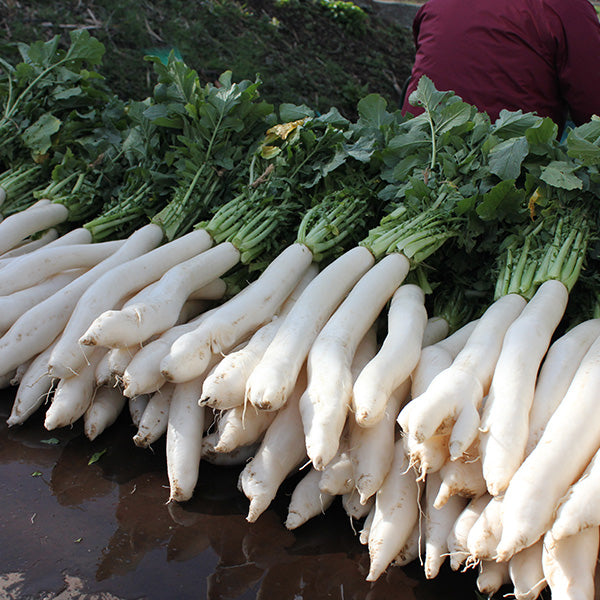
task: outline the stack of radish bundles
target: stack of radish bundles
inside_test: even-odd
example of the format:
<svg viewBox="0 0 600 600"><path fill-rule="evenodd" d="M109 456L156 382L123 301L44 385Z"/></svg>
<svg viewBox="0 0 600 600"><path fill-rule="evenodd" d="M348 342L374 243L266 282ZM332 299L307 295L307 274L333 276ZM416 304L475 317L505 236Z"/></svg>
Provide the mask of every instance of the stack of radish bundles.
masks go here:
<svg viewBox="0 0 600 600"><path fill-rule="evenodd" d="M151 98L126 101L116 98L92 69L99 64L103 48L85 32L72 32L70 49L60 50L57 40L22 47L25 68L2 63L0 78L0 286L0 384L17 388L8 424L14 428L41 410L48 431L82 421L85 434L93 440L126 412L137 429L132 442L146 449L164 435L171 502L187 502L198 485L200 461L240 468L239 489L249 500L248 521L255 521L268 508L286 478L296 480L285 525L290 530L325 512L339 496L370 556L369 582L377 580L386 569L421 559L427 578L435 578L446 558L453 570L478 568L478 590L490 596L503 588L520 600L534 600L547 586L555 599L593 599L600 526L600 402L600 334L597 229L600 192L600 118L572 130L561 143L554 122L530 113L504 111L496 121L423 78L410 100L425 109L418 117L402 116L375 93L362 98L351 120L334 109L321 115L304 105L270 106L259 97L260 81L234 83L228 71L215 84L202 82L189 66L172 56L166 64L154 59L157 82Z"/></svg>

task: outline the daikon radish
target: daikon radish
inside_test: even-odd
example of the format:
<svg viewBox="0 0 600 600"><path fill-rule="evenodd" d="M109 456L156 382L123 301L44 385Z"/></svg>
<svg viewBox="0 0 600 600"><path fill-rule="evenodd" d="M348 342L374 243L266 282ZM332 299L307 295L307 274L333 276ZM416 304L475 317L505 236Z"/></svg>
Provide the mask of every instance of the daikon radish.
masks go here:
<svg viewBox="0 0 600 600"><path fill-rule="evenodd" d="M566 495L560 500L555 519L550 531L554 540L559 540L578 533L585 529L593 527L598 528L600 524L600 508L597 500L600 496L600 449L591 460L582 476L570 487Z"/></svg>
<svg viewBox="0 0 600 600"><path fill-rule="evenodd" d="M168 353L173 341L185 333L194 329L201 321L211 315L210 310L187 322L173 327L154 340L145 345L135 354L123 373L122 382L124 394L128 397L132 397L141 394L151 393L158 390L166 381L160 371L160 363Z"/></svg>
<svg viewBox="0 0 600 600"><path fill-rule="evenodd" d="M414 399L424 393L435 376L451 365L458 354L464 347L469 337L477 324L477 321L471 321L447 337L431 345L425 346L422 348L418 363L411 375L411 394ZM401 426L406 426L406 423L400 423ZM408 410L403 413L408 415Z"/></svg>
<svg viewBox="0 0 600 600"><path fill-rule="evenodd" d="M52 344L49 347L33 359L22 379L17 390L11 413L7 421L9 427L14 425L21 424L39 409L44 403L48 401L53 382L52 378L48 374L48 362L50 354L52 350Z"/></svg>
<svg viewBox="0 0 600 600"><path fill-rule="evenodd" d="M487 492L482 496L471 500L457 518L447 538L448 550L450 558L450 566L452 570L458 570L462 564L466 562L469 567L474 561L470 556L467 543L469 532L491 499L491 497Z"/></svg>
<svg viewBox="0 0 600 600"><path fill-rule="evenodd" d="M275 316L272 321L268 322L256 331L247 343L225 355L206 378L199 404L216 409L224 410L238 406L243 405L247 380L250 374L263 355L267 347L274 337L281 323L281 317Z"/></svg>
<svg viewBox="0 0 600 600"><path fill-rule="evenodd" d="M28 369L33 359L30 359L17 367L10 381L10 386L18 386L22 380L23 376Z"/></svg>
<svg viewBox="0 0 600 600"><path fill-rule="evenodd" d="M506 330L524 308L526 302L520 295L510 294L502 297L491 305L479 320L463 348L456 357L451 366L440 373L432 380L426 392L414 399L404 410L408 411L407 422L402 412L399 417L399 423L418 441L422 441L435 435L450 432L455 421L463 410L468 410L475 414L489 388ZM472 438L466 447L470 445L478 435L477 426L468 437ZM455 441L461 449L468 441L464 439ZM450 448L451 456L458 457L461 453L455 453Z"/></svg>
<svg viewBox="0 0 600 600"><path fill-rule="evenodd" d="M489 560L482 560L479 564L479 572L476 581L477 589L483 594L487 595L488 598L493 596L502 586L510 583L510 578L508 570L508 565L505 563L499 563Z"/></svg>
<svg viewBox="0 0 600 600"><path fill-rule="evenodd" d="M418 480L425 480L427 474L439 471L449 460L449 452L448 445L450 434L435 435L421 442L417 441L412 435L409 434L404 437L412 468L414 469L418 476Z"/></svg>
<svg viewBox="0 0 600 600"><path fill-rule="evenodd" d="M490 389L482 415L480 433L480 449L483 473L491 495L501 494L507 487L511 478L524 459L529 429L529 414L533 400L536 380L541 362L549 347L551 338L563 315L568 299L568 291L564 284L556 280L549 280L542 284L517 318L507 330L496 366ZM466 448L459 447L453 452L451 440L451 454L458 457Z"/></svg>
<svg viewBox="0 0 600 600"><path fill-rule="evenodd" d="M312 280L296 302L284 320L262 358L249 377L246 388L246 399L258 408L266 410L276 410L285 404L308 354L312 344L328 319L358 280L374 263L373 255L365 247L355 247L331 263Z"/></svg>
<svg viewBox="0 0 600 600"><path fill-rule="evenodd" d="M421 528L419 522L413 528L408 539L403 547L391 563L394 566L402 567L412 562L421 556L422 552L421 548L423 544Z"/></svg>
<svg viewBox="0 0 600 600"><path fill-rule="evenodd" d="M384 417L373 427L366 428L360 427L353 419L349 443L349 452L353 465L355 486L360 495L360 500L364 505L369 498L375 494L382 484L391 466L394 454L395 432L396 418L402 404L407 400L410 386L410 381L406 380L400 387L393 391L386 407Z"/></svg>
<svg viewBox="0 0 600 600"><path fill-rule="evenodd" d="M200 395L203 381L203 376L191 381L175 386L170 402L166 435L166 447L167 469L170 487L169 501L183 502L189 500L192 496L198 480L202 449L205 409L197 404Z"/></svg>
<svg viewBox="0 0 600 600"><path fill-rule="evenodd" d="M424 330L422 344L423 348L435 344L445 338L449 332L449 324L444 318L435 316L429 318Z"/></svg>
<svg viewBox="0 0 600 600"><path fill-rule="evenodd" d="M511 558L508 564L510 577L514 587L514 595L516 600L535 600L546 586L546 582L542 567L542 558L543 544L541 539L534 544L520 551Z"/></svg>
<svg viewBox="0 0 600 600"><path fill-rule="evenodd" d="M0 255L0 269L11 261L11 259L19 257L42 248L46 246L50 243L58 239L58 231L54 227L44 232L40 237L30 241L26 240L12 249ZM91 241L91 235L90 239L87 241Z"/></svg>
<svg viewBox="0 0 600 600"><path fill-rule="evenodd" d="M476 560L495 560L496 552L496 548L501 535L502 523L503 499L501 496L493 496L489 501L476 521L470 529L467 539L467 546L470 556Z"/></svg>
<svg viewBox="0 0 600 600"><path fill-rule="evenodd" d="M420 356L423 334L428 319L424 303L424 292L415 284L406 284L397 289L392 298L388 312L388 331L381 348L373 359L366 365L357 378L353 387L352 405L355 418L358 424L365 427L373 426L383 418L386 404L393 390L408 378L416 366Z"/></svg>
<svg viewBox="0 0 600 600"><path fill-rule="evenodd" d="M117 266L156 247L162 240L163 232L157 225L148 225L137 231L128 238L121 248L109 257L39 304L23 314L0 340L0 371L9 371L45 349L62 332L78 301L86 290L105 273ZM74 374L69 370L68 375Z"/></svg>
<svg viewBox="0 0 600 600"><path fill-rule="evenodd" d="M137 431L133 438L134 443L140 447L146 448L156 441L166 433L168 425L168 417L171 398L174 392L175 384L164 384L160 390L151 395L145 408L141 416Z"/></svg>
<svg viewBox="0 0 600 600"><path fill-rule="evenodd" d="M365 518L369 513L374 504L374 496L371 496L363 505L360 501L360 494L354 489L349 492L342 495L342 506L347 515L352 519L357 520Z"/></svg>
<svg viewBox="0 0 600 600"><path fill-rule="evenodd" d="M337 453L324 469L321 470L322 474L320 485L321 491L333 495L342 495L351 492L355 487L353 465L347 450L347 442L342 442Z"/></svg>
<svg viewBox="0 0 600 600"><path fill-rule="evenodd" d="M201 460L217 466L234 466L245 465L255 454L259 446L258 442L250 444L246 446L241 446L229 453L217 452L214 451L214 443L215 439L211 439L213 435L206 435L202 441L202 451Z"/></svg>
<svg viewBox="0 0 600 600"><path fill-rule="evenodd" d="M290 530L295 529L305 523L312 518L324 513L333 502L335 496L322 491L319 486L322 473L311 467L308 471L295 487L290 498L287 517L285 523L286 528Z"/></svg>
<svg viewBox="0 0 600 600"><path fill-rule="evenodd" d="M264 354L268 346L273 339L283 319L309 283L318 274L318 268L315 263L308 267L300 281L286 300L278 314L270 321L257 330L250 339L243 347L228 354L219 362L205 380L200 403L216 409L225 409L244 404L245 391L247 380L250 374Z"/></svg>
<svg viewBox="0 0 600 600"><path fill-rule="evenodd" d="M266 432L259 448L254 456L240 474L238 486L250 501L249 511L246 519L250 522L254 522L267 508L275 496L279 487L286 477L298 467L306 458L302 425L298 405L298 400L306 385L305 375L301 374L286 406L280 409Z"/></svg>
<svg viewBox="0 0 600 600"><path fill-rule="evenodd" d="M108 386L103 386L96 389L94 396L93 401L86 411L83 417L84 421L84 433L89 440L93 440L107 428L115 422L123 409L127 400L123 395L119 388Z"/></svg>
<svg viewBox="0 0 600 600"><path fill-rule="evenodd" d="M88 269L98 264L116 252L124 244L123 240L92 244L82 244L61 246L50 248L20 257L4 267L0 272L0 295L8 295L40 283L48 278L68 270L81 268Z"/></svg>
<svg viewBox="0 0 600 600"><path fill-rule="evenodd" d="M204 371L211 354L225 353L251 334L273 317L301 279L312 260L312 255L306 246L299 244L292 244L270 263L257 280L223 306L195 330L186 334L174 342L169 353L160 366L163 376L169 381L184 381L196 376Z"/></svg>
<svg viewBox="0 0 600 600"><path fill-rule="evenodd" d="M106 385L115 385L118 383L112 379L112 374L110 370L108 361L109 353L110 352L106 352L101 359L96 367L95 374L95 380L98 387Z"/></svg>
<svg viewBox="0 0 600 600"><path fill-rule="evenodd" d="M151 292L146 293L143 299L130 301L120 310L110 310L99 315L80 338L80 343L87 345L99 345L109 347L125 347L144 342L155 334L161 333L173 326L184 303L193 291L206 285L226 272L239 261L239 251L230 242L224 242L169 268L152 287Z"/></svg>
<svg viewBox="0 0 600 600"><path fill-rule="evenodd" d="M413 398L418 397L425 392L433 379L440 373L451 365L453 360L462 349L475 326L477 321L472 321L446 338L435 344L423 348L417 365L411 375L411 393ZM415 405L414 400L405 405L397 419L405 434L407 448L412 466L417 471L420 479L424 479L428 473L438 471L448 462L449 456L448 442L450 434L434 435L427 439L419 441L408 432L408 417L411 407Z"/></svg>
<svg viewBox="0 0 600 600"><path fill-rule="evenodd" d="M600 385L600 339L597 339L587 352L565 396L552 415L539 442L514 475L504 495L504 509L502 537L498 546L498 559L506 561L515 553L537 541L550 527L560 500L567 492L569 488L581 475L600 445L600 433L597 428L589 425L600 420L600 404L597 400L597 391Z"/></svg>
<svg viewBox="0 0 600 600"><path fill-rule="evenodd" d="M370 569L366 578L369 582L377 580L406 544L419 517L419 509L420 487L416 480L415 474L410 467L408 457L403 443L400 439L395 446L394 460L386 478L376 495L373 520L370 526L368 540L370 563Z"/></svg>
<svg viewBox="0 0 600 600"><path fill-rule="evenodd" d="M441 508L436 508L434 502L438 495L441 482L441 478L438 473L429 473L425 483L424 533L425 549L424 571L427 579L432 579L436 577L448 553L448 537L458 517L467 505L467 500L456 496L451 499Z"/></svg>
<svg viewBox="0 0 600 600"><path fill-rule="evenodd" d="M77 303L51 356L49 368L53 375L60 376L75 372L85 364L86 348L79 343L79 339L98 315L107 310L112 309L122 300L159 278L166 270L185 259L209 248L212 242L209 235L204 230L196 230L150 251L127 262L119 265L106 272L87 288Z"/></svg>
<svg viewBox="0 0 600 600"><path fill-rule="evenodd" d="M0 296L0 334L4 333L26 312L59 291L85 272L83 269L73 269L64 273L57 274L34 286L20 290L5 296Z"/></svg>
<svg viewBox="0 0 600 600"><path fill-rule="evenodd" d="M142 394L128 399L128 406L130 415L133 423L136 428L139 427L140 420L143 413L148 403L149 399L149 395L145 394Z"/></svg>
<svg viewBox="0 0 600 600"><path fill-rule="evenodd" d="M46 412L44 427L49 430L71 425L85 414L93 400L96 387L95 380L95 372L97 365L106 350L96 349L88 356L88 363L82 368L78 374L67 378L60 379L55 389L52 402Z"/></svg>
<svg viewBox="0 0 600 600"><path fill-rule="evenodd" d="M258 411L252 406L238 406L224 412L218 422L218 440L215 446L215 451L227 453L232 451L239 446L244 446L260 440L275 418L275 413L264 411Z"/></svg>
<svg viewBox="0 0 600 600"><path fill-rule="evenodd" d="M539 440L550 417L566 393L571 382L585 354L589 349L591 345L600 334L600 319L592 319L579 324L552 343L545 357L537 379L533 401L529 417L529 433L525 451L526 455L531 452Z"/></svg>
<svg viewBox="0 0 600 600"><path fill-rule="evenodd" d="M367 545L369 536L370 529L375 515L375 508L374 503L372 507L368 513L363 523L363 526L359 532L359 542L363 545Z"/></svg>
<svg viewBox="0 0 600 600"><path fill-rule="evenodd" d="M140 345L112 349L107 352L108 359L108 368L111 375L111 379L114 381L120 382L127 367L133 358L142 347L141 343Z"/></svg>
<svg viewBox="0 0 600 600"><path fill-rule="evenodd" d="M440 508L452 497L457 495L468 498L475 498L484 494L487 489L486 483L483 477L481 462L476 444L458 459L451 461L447 461L440 469L441 483L437 498L435 499L434 506Z"/></svg>
<svg viewBox="0 0 600 600"><path fill-rule="evenodd" d="M544 575L553 598L569 600L595 600L595 576L599 547L599 527L590 527L576 534L559 540L554 540L549 532L544 537L543 542L542 563Z"/></svg>
<svg viewBox="0 0 600 600"><path fill-rule="evenodd" d="M218 278L189 294L188 300L221 300L227 291L227 283L222 278Z"/></svg>
<svg viewBox="0 0 600 600"><path fill-rule="evenodd" d="M68 209L62 204L46 202L38 202L25 210L11 215L5 218L0 224L0 254L8 251L32 234L51 228L61 223L67 219L68 215Z"/></svg>
<svg viewBox="0 0 600 600"><path fill-rule="evenodd" d="M317 470L322 470L335 455L351 401L353 388L351 365L354 354L360 341L376 320L384 306L400 285L409 271L409 260L401 254L395 253L386 256L367 271L358 281L318 334L309 352L307 363L308 373L308 388L299 400L308 456ZM391 389L381 410L384 411L392 391Z"/></svg>

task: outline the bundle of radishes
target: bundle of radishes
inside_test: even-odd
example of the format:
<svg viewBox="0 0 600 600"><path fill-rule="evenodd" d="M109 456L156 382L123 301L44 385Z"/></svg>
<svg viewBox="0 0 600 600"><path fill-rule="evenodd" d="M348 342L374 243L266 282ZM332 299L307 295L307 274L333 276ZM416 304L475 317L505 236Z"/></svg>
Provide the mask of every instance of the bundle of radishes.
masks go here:
<svg viewBox="0 0 600 600"><path fill-rule="evenodd" d="M531 114L504 112L495 123L449 92L440 92L424 77L411 100L425 108L420 117L403 117L374 94L358 103L359 118L352 123L334 110L319 116L305 106L270 107L258 99L258 82L234 84L227 73L214 85L201 86L196 74L180 61L155 62L159 81L152 99L129 103L110 127L96 127L97 145L113 158L105 171L99 156L83 170L73 151L62 148L56 127L76 132L79 117L36 115L37 129L26 129L33 119L17 119L18 108L53 71L97 59L92 39L77 33L66 55L50 44L26 81L12 81L17 72L5 64L0 90L22 89L22 95L0 93L8 118L0 120L6 183L0 199L18 198L0 224L0 381L17 387L9 423L13 427L43 409L48 430L83 420L85 435L94 440L126 410L136 427L134 443L147 448L164 435L171 502L190 500L198 484L200 460L242 466L238 487L250 499L248 520L254 521L267 509L285 478L297 477L285 525L292 530L325 511L338 496L351 519L360 520L360 540L369 546L371 581L391 566L421 558L428 578L435 577L447 556L453 569L479 566L478 589L490 595L509 582L517 598L535 598L547 584L554 598L593 598L600 519L594 504L600 440L593 427L600 330L595 314L598 285L595 280L597 200L600 195L600 119L573 130L561 145L554 123ZM26 150L43 142L46 158L28 166ZM45 159L52 163L51 181L42 182Z"/></svg>

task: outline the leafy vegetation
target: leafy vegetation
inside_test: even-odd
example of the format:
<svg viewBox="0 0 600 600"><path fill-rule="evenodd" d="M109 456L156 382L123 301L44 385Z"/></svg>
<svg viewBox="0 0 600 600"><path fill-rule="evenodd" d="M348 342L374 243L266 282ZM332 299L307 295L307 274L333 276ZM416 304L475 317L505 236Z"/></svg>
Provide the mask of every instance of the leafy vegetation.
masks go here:
<svg viewBox="0 0 600 600"><path fill-rule="evenodd" d="M216 81L223 71L231 70L234 80L255 79L258 73L262 79L261 94L265 100L276 105L282 102L303 103L322 113L335 106L348 118L355 116L356 102L367 93L377 92L393 103L397 103L402 85L410 71L414 53L411 35L407 29L378 18L374 12L350 2L335 0L250 0L243 2L232 0L159 1L110 0L101 3L88 0L77 2L61 1L57 2L0 0L0 28L7 43L0 44L0 54L13 63L19 52L14 43L49 39L58 34L63 48L69 45L68 31L77 28L87 28L106 48L103 72L109 85L120 97L142 100L151 93L153 82L152 65L141 60L148 52L165 59L172 50L200 75L202 82Z"/></svg>

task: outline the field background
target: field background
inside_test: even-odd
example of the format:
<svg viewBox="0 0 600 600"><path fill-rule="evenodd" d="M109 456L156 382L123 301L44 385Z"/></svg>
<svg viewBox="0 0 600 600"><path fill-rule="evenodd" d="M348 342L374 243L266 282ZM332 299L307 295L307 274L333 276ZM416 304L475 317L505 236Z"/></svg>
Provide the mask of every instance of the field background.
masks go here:
<svg viewBox="0 0 600 600"><path fill-rule="evenodd" d="M81 0L49 2L42 0L0 0L0 55L12 61L19 59L15 43L49 39L59 34L67 45L69 30L84 27L105 44L106 51L101 72L119 96L141 99L148 95L154 82L151 65L142 59L147 52L166 56L172 49L198 72L202 80L213 81L225 70L233 70L234 80L261 78L263 98L276 104L283 102L304 103L322 112L335 105L345 116L352 117L358 100L368 93L377 92L393 104L399 101L403 83L410 73L414 55L410 25L416 4L391 4L371 1L353 3L328 0L194 0L190 1L114 0L99 1Z"/></svg>

